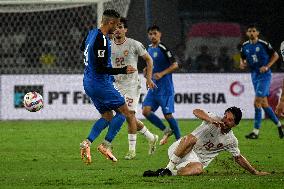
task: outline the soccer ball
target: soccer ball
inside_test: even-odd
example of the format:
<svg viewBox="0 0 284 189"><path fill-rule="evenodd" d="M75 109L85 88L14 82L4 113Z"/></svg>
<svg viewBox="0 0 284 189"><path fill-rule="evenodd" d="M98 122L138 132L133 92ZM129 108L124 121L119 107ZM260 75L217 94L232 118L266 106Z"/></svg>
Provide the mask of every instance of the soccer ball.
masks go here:
<svg viewBox="0 0 284 189"><path fill-rule="evenodd" d="M35 92L30 92L28 93L24 96L24 98L23 103L25 108L29 111L32 112L36 112L43 108L43 99L41 95L39 93Z"/></svg>

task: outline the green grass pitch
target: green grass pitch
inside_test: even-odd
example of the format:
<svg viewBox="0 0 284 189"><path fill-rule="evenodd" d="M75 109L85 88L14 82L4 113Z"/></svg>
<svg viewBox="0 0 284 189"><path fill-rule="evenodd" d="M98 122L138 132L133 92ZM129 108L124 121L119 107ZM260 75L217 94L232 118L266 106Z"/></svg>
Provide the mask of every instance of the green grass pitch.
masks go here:
<svg viewBox="0 0 284 189"><path fill-rule="evenodd" d="M143 171L151 169L154 170L165 166L168 162L167 149L174 140L172 136L170 143L163 146L158 146L156 153L152 156L147 156L148 144L145 138L138 134L137 151L137 158L134 160L124 160L123 158L128 149L127 132L126 123L113 142L114 152L119 161L114 164L102 156L96 149L98 145L103 139L106 133L105 130L91 146L93 163L88 166L82 163L80 156L79 143L89 134L93 121L0 121L0 189L22 188L39 188L43 189L48 188L92 188L96 189L111 188L197 188L253 188L283 188L284 184L284 139L280 140L275 126L269 120L263 121L259 140L247 140L243 136L252 130L253 121L249 120L243 120L239 126L233 130L239 140L239 144L241 152L257 169L272 172L272 174L267 176L255 176L245 171L235 163L229 153L221 153L209 166L201 176L185 177L142 178ZM191 131L200 124L200 120L179 120L179 124L183 135ZM147 122L145 122L149 129L158 134L161 139L162 133Z"/></svg>

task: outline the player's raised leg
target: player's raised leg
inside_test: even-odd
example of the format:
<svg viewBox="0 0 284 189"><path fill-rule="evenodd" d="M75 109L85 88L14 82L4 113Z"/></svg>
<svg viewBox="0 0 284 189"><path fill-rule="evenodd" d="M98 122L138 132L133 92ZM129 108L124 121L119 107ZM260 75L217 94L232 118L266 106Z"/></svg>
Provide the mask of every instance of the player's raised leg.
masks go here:
<svg viewBox="0 0 284 189"><path fill-rule="evenodd" d="M154 153L156 150L156 146L159 138L158 135L155 135L149 131L147 127L146 127L142 121L138 120L137 121L137 128L138 132L142 134L147 139L149 143L149 149L148 154L150 155L154 154Z"/></svg>
<svg viewBox="0 0 284 189"><path fill-rule="evenodd" d="M111 160L114 162L118 161L117 160L117 159L112 153L112 148L111 144L113 140L117 134L120 130L122 125L125 120L125 118L121 113L117 112L116 114L110 122L108 131L104 140L98 147L98 151L102 153L106 158Z"/></svg>
<svg viewBox="0 0 284 189"><path fill-rule="evenodd" d="M108 120L111 120L112 116L112 112L110 111L106 111L108 112L103 113L101 118L100 119L96 121L91 130L88 137L83 141L80 144L81 157L83 161L87 164L90 164L91 162L91 154L90 147L92 143L99 135L102 131L104 129L108 126L109 122Z"/></svg>

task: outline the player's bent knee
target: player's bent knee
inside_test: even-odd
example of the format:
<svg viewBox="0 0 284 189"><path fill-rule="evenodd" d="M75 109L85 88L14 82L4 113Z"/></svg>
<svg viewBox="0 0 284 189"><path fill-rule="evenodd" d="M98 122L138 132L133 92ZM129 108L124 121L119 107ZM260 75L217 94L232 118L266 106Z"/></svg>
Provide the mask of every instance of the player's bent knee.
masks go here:
<svg viewBox="0 0 284 189"><path fill-rule="evenodd" d="M261 108L262 106L263 98L261 97L256 97L254 101L254 106L257 108Z"/></svg>
<svg viewBox="0 0 284 189"><path fill-rule="evenodd" d="M113 114L112 111L107 111L109 112L105 112L102 114L102 118L107 119L105 120L109 121L113 118Z"/></svg>
<svg viewBox="0 0 284 189"><path fill-rule="evenodd" d="M199 175L203 173L203 167L201 163L193 162L194 163L189 163L187 166L182 168L178 170L177 174L181 176L186 176Z"/></svg>
<svg viewBox="0 0 284 189"><path fill-rule="evenodd" d="M152 111L148 109L144 109L143 107L142 113L145 117L149 116L149 115L151 112Z"/></svg>
<svg viewBox="0 0 284 189"><path fill-rule="evenodd" d="M268 102L267 97L266 97L262 99L262 107L264 108L269 107L269 103Z"/></svg>
<svg viewBox="0 0 284 189"><path fill-rule="evenodd" d="M165 119L168 119L166 120L173 118L173 115L171 114L164 114Z"/></svg>

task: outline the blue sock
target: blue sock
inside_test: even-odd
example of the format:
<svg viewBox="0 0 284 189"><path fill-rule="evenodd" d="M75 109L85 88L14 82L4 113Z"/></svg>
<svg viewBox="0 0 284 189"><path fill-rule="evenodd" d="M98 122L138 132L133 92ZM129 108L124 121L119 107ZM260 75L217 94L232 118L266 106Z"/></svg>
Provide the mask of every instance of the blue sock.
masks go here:
<svg viewBox="0 0 284 189"><path fill-rule="evenodd" d="M103 118L101 118L95 122L89 135L87 139L92 143L99 135L102 131L104 129L108 126L109 122Z"/></svg>
<svg viewBox="0 0 284 189"><path fill-rule="evenodd" d="M169 118L171 119L167 119L167 120L169 124L171 129L172 129L176 139L177 140L181 137L180 130L178 126L178 124L176 120L174 119L176 118Z"/></svg>
<svg viewBox="0 0 284 189"><path fill-rule="evenodd" d="M120 130L126 118L125 117L125 116L119 113L116 113L116 114L110 122L109 128L105 138L105 140L111 143L112 141Z"/></svg>
<svg viewBox="0 0 284 189"><path fill-rule="evenodd" d="M166 127L163 123L160 118L159 118L152 112L147 116L145 117L153 124L161 130L164 131L162 130L166 129Z"/></svg>
<svg viewBox="0 0 284 189"><path fill-rule="evenodd" d="M260 128L261 124L262 115L261 108L256 108L255 106L255 112L254 127L255 129L259 129Z"/></svg>
<svg viewBox="0 0 284 189"><path fill-rule="evenodd" d="M265 112L272 121L277 125L279 122L279 120L276 116L271 107L266 107L264 108L263 108Z"/></svg>

